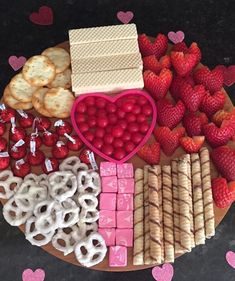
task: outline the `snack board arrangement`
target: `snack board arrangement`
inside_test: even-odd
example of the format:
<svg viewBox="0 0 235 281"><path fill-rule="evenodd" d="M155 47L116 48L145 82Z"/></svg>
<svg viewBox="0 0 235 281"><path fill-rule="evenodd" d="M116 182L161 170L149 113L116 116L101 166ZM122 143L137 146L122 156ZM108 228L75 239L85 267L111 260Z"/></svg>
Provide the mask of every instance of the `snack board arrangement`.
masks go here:
<svg viewBox="0 0 235 281"><path fill-rule="evenodd" d="M69 41L58 46L49 48L27 60L21 72L12 77L4 92L0 112L0 198L3 205L3 215L8 223L21 229L30 243L41 247L53 255L67 262L100 270L115 271L137 270L163 263L172 262L180 255L190 252L195 246L203 244L215 234L215 228L221 221L234 199L235 161L234 151L235 117L232 103L223 88L223 76L220 69L210 70L200 64L201 51L195 42L188 48L184 42L169 47L167 37L161 34L152 40L144 34L138 35L134 24L123 25L69 30Z"/></svg>

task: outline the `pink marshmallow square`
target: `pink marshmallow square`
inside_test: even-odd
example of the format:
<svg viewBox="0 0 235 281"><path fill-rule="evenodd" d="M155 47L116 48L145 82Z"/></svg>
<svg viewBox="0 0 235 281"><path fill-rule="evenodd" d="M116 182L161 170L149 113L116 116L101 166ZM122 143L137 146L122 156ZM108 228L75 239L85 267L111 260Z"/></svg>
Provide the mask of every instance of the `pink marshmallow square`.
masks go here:
<svg viewBox="0 0 235 281"><path fill-rule="evenodd" d="M117 194L117 210L120 211L126 211L133 210L133 194L125 194L119 193L121 194Z"/></svg>
<svg viewBox="0 0 235 281"><path fill-rule="evenodd" d="M132 163L125 163L123 164L117 164L117 174L118 178L133 178L133 167Z"/></svg>
<svg viewBox="0 0 235 281"><path fill-rule="evenodd" d="M134 246L133 245L133 229L116 229L116 245L130 247Z"/></svg>
<svg viewBox="0 0 235 281"><path fill-rule="evenodd" d="M111 162L101 162L100 165L100 176L116 176L117 171L116 170L116 164Z"/></svg>
<svg viewBox="0 0 235 281"><path fill-rule="evenodd" d="M116 213L115 211L105 210L100 210L99 213L99 228L112 228L116 227Z"/></svg>
<svg viewBox="0 0 235 281"><path fill-rule="evenodd" d="M111 246L109 249L109 266L112 267L122 267L127 266L127 248L123 246Z"/></svg>
<svg viewBox="0 0 235 281"><path fill-rule="evenodd" d="M102 186L102 192L115 193L117 192L117 177L115 176L106 176L108 177L103 177L101 178Z"/></svg>
<svg viewBox="0 0 235 281"><path fill-rule="evenodd" d="M117 211L116 215L117 223L117 228L133 228L133 211Z"/></svg>
<svg viewBox="0 0 235 281"><path fill-rule="evenodd" d="M118 193L134 193L135 185L134 180L133 178L129 178L127 179L118 179Z"/></svg>
<svg viewBox="0 0 235 281"><path fill-rule="evenodd" d="M116 210L116 193L101 193L100 196L99 201L100 199L99 204L100 210Z"/></svg>
<svg viewBox="0 0 235 281"><path fill-rule="evenodd" d="M114 246L115 244L115 229L113 228L105 229L99 228L98 232L101 234L105 241L107 247L108 246Z"/></svg>

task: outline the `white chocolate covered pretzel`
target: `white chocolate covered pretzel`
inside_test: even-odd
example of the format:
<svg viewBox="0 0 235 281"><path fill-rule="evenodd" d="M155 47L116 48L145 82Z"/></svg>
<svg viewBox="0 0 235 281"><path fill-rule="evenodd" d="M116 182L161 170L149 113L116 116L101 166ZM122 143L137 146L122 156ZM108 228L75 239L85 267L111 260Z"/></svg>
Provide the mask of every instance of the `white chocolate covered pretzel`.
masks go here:
<svg viewBox="0 0 235 281"><path fill-rule="evenodd" d="M83 222L87 223L91 223L96 222L99 218L99 211L95 208L89 208L85 209L83 208L80 214L80 220Z"/></svg>
<svg viewBox="0 0 235 281"><path fill-rule="evenodd" d="M81 163L80 159L76 156L72 156L68 158L67 158L60 164L59 169L62 171L70 171L77 175L79 171L88 170L88 166L84 163Z"/></svg>
<svg viewBox="0 0 235 281"><path fill-rule="evenodd" d="M62 202L61 201L62 213L62 220L60 221L58 226L63 228L70 227L79 222L79 215L80 209L77 205L72 199L69 198Z"/></svg>
<svg viewBox="0 0 235 281"><path fill-rule="evenodd" d="M96 196L94 194L86 193L81 193L78 197L78 202L81 207L85 209L92 208L97 208L98 204L98 200Z"/></svg>
<svg viewBox="0 0 235 281"><path fill-rule="evenodd" d="M14 174L9 170L5 170L1 172L0 173L0 198L4 199L8 199L11 198L19 187L22 182L22 180L20 177L16 177L12 175Z"/></svg>

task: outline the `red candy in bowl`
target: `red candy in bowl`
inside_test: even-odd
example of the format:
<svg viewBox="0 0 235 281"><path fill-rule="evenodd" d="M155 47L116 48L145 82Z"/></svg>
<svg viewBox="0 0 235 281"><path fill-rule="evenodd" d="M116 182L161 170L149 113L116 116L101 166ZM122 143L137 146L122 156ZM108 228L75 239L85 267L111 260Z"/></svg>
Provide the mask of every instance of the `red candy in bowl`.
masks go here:
<svg viewBox="0 0 235 281"><path fill-rule="evenodd" d="M126 90L114 96L97 93L82 95L77 98L73 106L71 114L72 123L75 130L80 138L85 144L88 147L98 155L107 160L117 163L123 163L133 156L146 142L149 138L155 126L157 114L155 104L153 100L147 92L139 90Z"/></svg>

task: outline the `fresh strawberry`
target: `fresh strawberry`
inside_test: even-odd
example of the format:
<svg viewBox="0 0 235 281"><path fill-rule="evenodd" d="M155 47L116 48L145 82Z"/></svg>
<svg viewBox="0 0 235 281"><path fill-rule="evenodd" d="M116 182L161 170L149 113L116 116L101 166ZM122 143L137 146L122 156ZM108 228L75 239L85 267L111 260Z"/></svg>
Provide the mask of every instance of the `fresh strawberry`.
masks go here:
<svg viewBox="0 0 235 281"><path fill-rule="evenodd" d="M179 146L180 144L179 140L185 134L185 130L183 127L175 128L175 129L171 131L168 127L158 127L154 132L155 137L158 142L159 142L161 147L163 151L167 156L171 156Z"/></svg>
<svg viewBox="0 0 235 281"><path fill-rule="evenodd" d="M171 128L169 129L174 129L172 128L176 127L183 117L185 112L185 107L182 101L179 100L174 106L171 101L169 99L165 98L160 100L157 103L158 123L161 126L165 126Z"/></svg>
<svg viewBox="0 0 235 281"><path fill-rule="evenodd" d="M214 149L211 153L211 157L215 166L216 166L221 175L224 177L229 181L234 181L235 179L235 151L229 147L227 146L221 146L219 147Z"/></svg>
<svg viewBox="0 0 235 281"><path fill-rule="evenodd" d="M176 52L180 52L187 53L188 49L188 48L185 42L184 41L174 44L171 50L172 51Z"/></svg>
<svg viewBox="0 0 235 281"><path fill-rule="evenodd" d="M176 52L172 51L170 55L171 59L171 62L177 74L181 76L186 76L192 71L195 66L197 62L197 56L193 54L185 54L182 52Z"/></svg>
<svg viewBox="0 0 235 281"><path fill-rule="evenodd" d="M227 183L227 180L224 178L215 178L213 179L212 180L212 188L213 198L215 203L218 208L225 208L230 206L231 204L235 199L235 181L234 181Z"/></svg>
<svg viewBox="0 0 235 281"><path fill-rule="evenodd" d="M194 112L198 110L205 93L205 91L204 86L200 85L197 85L193 87L191 85L184 83L183 83L180 88L180 96L183 101L185 105L188 110Z"/></svg>
<svg viewBox="0 0 235 281"><path fill-rule="evenodd" d="M158 59L164 55L166 53L168 45L168 38L164 35L159 33L153 43L150 41L146 34L142 34L138 36L138 40L140 51L143 57L151 55L155 55L157 58Z"/></svg>
<svg viewBox="0 0 235 281"><path fill-rule="evenodd" d="M212 117L212 121L218 126L222 126L221 125L224 120L231 121L235 121L235 109L234 109L230 112L226 111L222 109L222 110L217 111Z"/></svg>
<svg viewBox="0 0 235 281"><path fill-rule="evenodd" d="M167 55L164 56L160 58L160 60L157 59L155 55L149 55L151 56L144 57L143 60L143 64L144 70L150 70L157 74L164 68L170 68L171 66L170 57Z"/></svg>
<svg viewBox="0 0 235 281"><path fill-rule="evenodd" d="M211 146L212 147L216 147L227 144L227 143L233 136L235 132L235 127L233 123L224 125L225 126L217 127L214 123L210 123L203 126L203 132L205 136L207 141Z"/></svg>
<svg viewBox="0 0 235 281"><path fill-rule="evenodd" d="M79 157L81 162L86 164L90 164L89 154L90 150L85 148L86 149L83 149L80 153Z"/></svg>
<svg viewBox="0 0 235 281"><path fill-rule="evenodd" d="M190 153L197 153L201 148L205 140L205 137L203 136L193 136L192 138L187 136L185 137L180 138L180 143L182 147L185 151L185 152Z"/></svg>
<svg viewBox="0 0 235 281"><path fill-rule="evenodd" d="M196 55L197 58L196 63L197 64L199 63L202 57L201 51L197 44L198 43L193 42L190 47L189 47L187 52L188 54L192 54Z"/></svg>
<svg viewBox="0 0 235 281"><path fill-rule="evenodd" d="M211 95L209 91L206 91L204 96L201 102L200 106L200 110L205 113L209 118L216 113L216 112L224 107L225 99L226 99L225 95L222 91L218 91Z"/></svg>
<svg viewBox="0 0 235 281"><path fill-rule="evenodd" d="M137 155L141 158L146 162L151 165L154 165L159 163L160 159L160 144L155 141L155 142L148 144L146 144L142 147L140 149L137 153Z"/></svg>
<svg viewBox="0 0 235 281"><path fill-rule="evenodd" d="M208 120L206 115L204 114L206 113L196 113L190 112L184 116L183 121L183 125L185 128L187 132L188 136L192 137L193 136L198 136L202 134L202 129L203 125L208 123Z"/></svg>
<svg viewBox="0 0 235 281"><path fill-rule="evenodd" d="M220 69L216 68L212 70L211 71L208 67L204 66L195 71L194 75L194 79L197 84L203 84L207 90L208 88L208 90L213 93L217 91L221 90L223 83L223 71Z"/></svg>
<svg viewBox="0 0 235 281"><path fill-rule="evenodd" d="M191 75L185 76L187 77L182 77L178 75L174 75L172 81L170 88L171 89L169 89L172 96L175 100L176 101L178 101L180 98L180 88L183 83L187 83L193 86L195 85L194 81Z"/></svg>
<svg viewBox="0 0 235 281"><path fill-rule="evenodd" d="M163 98L167 93L171 83L172 79L172 72L168 69L163 68L161 71L158 75L151 71L150 70L144 71L143 78L144 76L144 81L145 89L150 92L151 95L157 100Z"/></svg>

